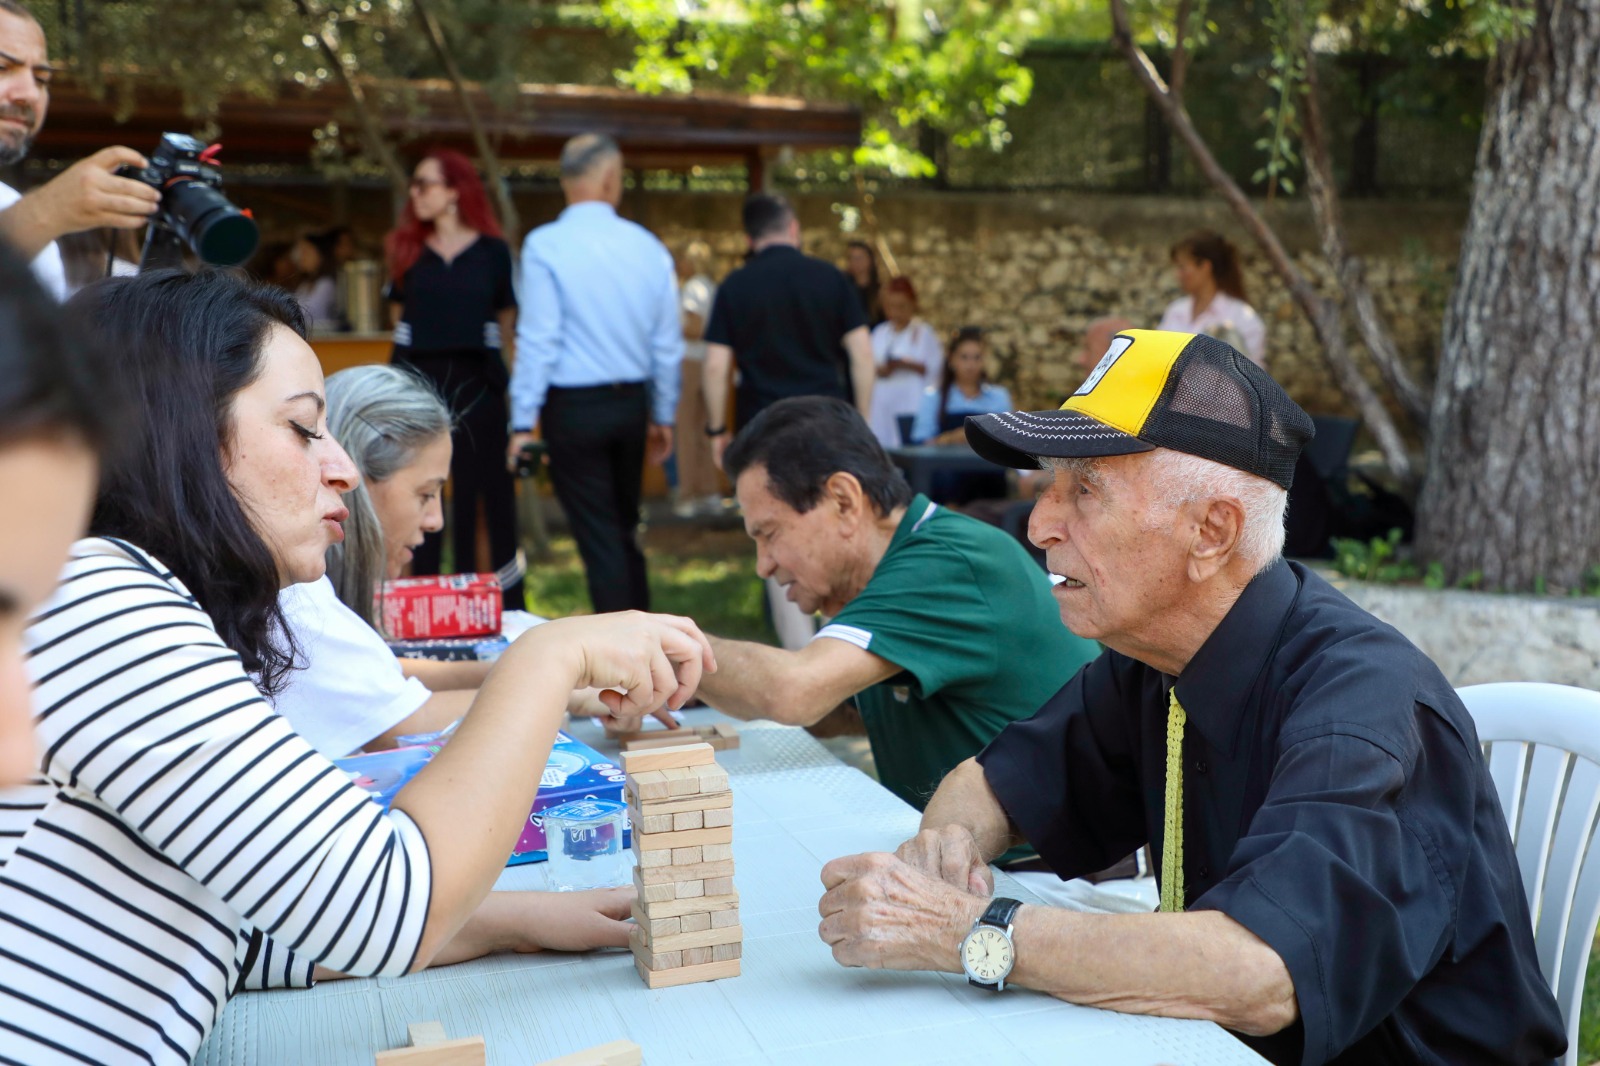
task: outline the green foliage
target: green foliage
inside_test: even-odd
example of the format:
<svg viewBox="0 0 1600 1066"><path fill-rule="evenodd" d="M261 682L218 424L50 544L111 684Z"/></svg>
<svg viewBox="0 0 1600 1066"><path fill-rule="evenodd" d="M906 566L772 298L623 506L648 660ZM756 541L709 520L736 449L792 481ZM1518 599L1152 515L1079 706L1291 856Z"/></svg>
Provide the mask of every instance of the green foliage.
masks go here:
<svg viewBox="0 0 1600 1066"><path fill-rule="evenodd" d="M1386 537L1376 537L1365 543L1355 538L1336 538L1331 542L1335 552L1333 568L1344 577L1371 582L1394 583L1417 579L1416 567L1412 562L1398 558L1397 553L1403 532L1397 528L1391 530ZM1442 571L1438 577L1442 585Z"/></svg>
<svg viewBox="0 0 1600 1066"><path fill-rule="evenodd" d="M835 0L740 0L722 3L681 3L676 0L601 0L600 13L614 32L631 34L636 42L632 66L618 74L622 82L645 92L686 91L703 86L856 102L864 113L864 139L852 162L898 176L929 176L934 168L915 143L921 130L940 130L957 146L983 145L998 152L1007 142L1006 113L1029 100L1032 73L1017 59L1027 41L1053 25L1032 7L981 0L913 0L897 5L862 4ZM1072 3L1055 6L1076 10L1089 5Z"/></svg>

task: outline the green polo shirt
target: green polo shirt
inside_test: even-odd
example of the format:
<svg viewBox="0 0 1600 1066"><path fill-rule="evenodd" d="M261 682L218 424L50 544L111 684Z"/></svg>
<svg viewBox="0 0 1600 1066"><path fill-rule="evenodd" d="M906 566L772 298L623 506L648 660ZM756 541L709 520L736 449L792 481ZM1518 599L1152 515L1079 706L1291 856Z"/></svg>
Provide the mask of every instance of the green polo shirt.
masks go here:
<svg viewBox="0 0 1600 1066"><path fill-rule="evenodd" d="M1101 649L1094 642L1074 636L1061 622L1048 577L1013 538L995 527L934 504L920 494L913 499L867 586L817 634L851 643L898 665L903 672L856 695L881 782L920 811L949 771L982 749L1008 724L1031 716Z"/></svg>

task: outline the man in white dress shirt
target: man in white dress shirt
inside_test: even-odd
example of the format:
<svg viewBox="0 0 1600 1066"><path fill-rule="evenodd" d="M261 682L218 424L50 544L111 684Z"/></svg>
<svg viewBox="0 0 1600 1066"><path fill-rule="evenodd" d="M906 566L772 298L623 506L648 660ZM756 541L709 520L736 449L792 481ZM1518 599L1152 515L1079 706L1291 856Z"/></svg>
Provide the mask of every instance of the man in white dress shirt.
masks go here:
<svg viewBox="0 0 1600 1066"><path fill-rule="evenodd" d="M68 295L63 261L54 240L66 234L104 226L126 229L141 227L160 204L159 192L140 182L113 174L122 165L146 166L144 157L127 147L111 147L100 151L66 169L54 179L25 196L0 181L0 236L30 260L40 283L60 300ZM43 29L26 8L13 0L0 0L0 166L12 166L23 160L45 121L52 73Z"/></svg>

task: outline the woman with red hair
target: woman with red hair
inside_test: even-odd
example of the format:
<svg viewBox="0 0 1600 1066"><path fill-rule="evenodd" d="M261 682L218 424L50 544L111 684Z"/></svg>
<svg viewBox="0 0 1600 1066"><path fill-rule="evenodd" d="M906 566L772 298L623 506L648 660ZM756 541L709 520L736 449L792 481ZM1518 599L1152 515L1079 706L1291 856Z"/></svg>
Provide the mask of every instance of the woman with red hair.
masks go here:
<svg viewBox="0 0 1600 1066"><path fill-rule="evenodd" d="M511 255L472 162L457 152L436 148L417 163L399 223L385 240L390 280L387 293L395 326L392 362L413 369L429 380L450 405L454 419L449 520L456 571L493 571L514 559L517 547L514 488L503 459L508 446L507 390L517 314ZM415 552L411 570L418 575L439 573L441 535L433 532ZM487 526L490 558L479 558L478 518L480 503ZM506 608L524 609L521 582L505 589Z"/></svg>
<svg viewBox="0 0 1600 1066"><path fill-rule="evenodd" d="M918 307L917 293L909 278L899 275L887 282L879 295L885 319L872 330L871 339L878 379L873 389L869 421L876 438L888 449L909 443L909 425L917 414L925 389L937 386L943 363L943 347L935 330L917 315Z"/></svg>

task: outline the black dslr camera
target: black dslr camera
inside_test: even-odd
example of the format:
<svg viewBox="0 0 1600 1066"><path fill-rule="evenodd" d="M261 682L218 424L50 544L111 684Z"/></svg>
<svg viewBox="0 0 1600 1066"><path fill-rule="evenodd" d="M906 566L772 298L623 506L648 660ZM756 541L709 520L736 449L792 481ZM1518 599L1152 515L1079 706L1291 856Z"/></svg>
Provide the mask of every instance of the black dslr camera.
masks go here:
<svg viewBox="0 0 1600 1066"><path fill-rule="evenodd" d="M210 146L185 133L164 133L146 168L125 166L118 169L118 175L146 183L161 192L161 204L148 229L140 266L180 266L185 246L206 264L232 267L243 263L254 253L260 235L253 219L231 203L219 190L223 180L214 156L221 146Z"/></svg>

